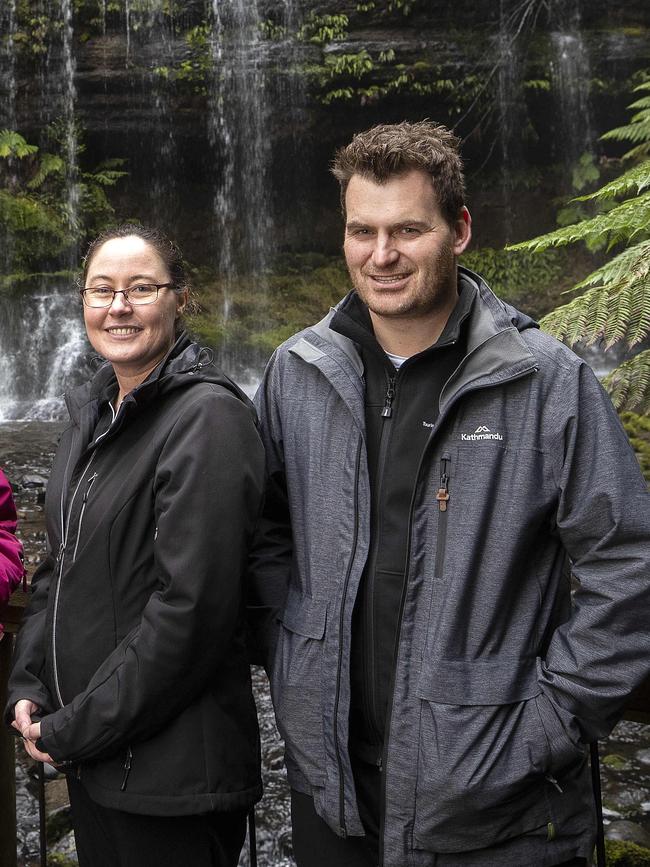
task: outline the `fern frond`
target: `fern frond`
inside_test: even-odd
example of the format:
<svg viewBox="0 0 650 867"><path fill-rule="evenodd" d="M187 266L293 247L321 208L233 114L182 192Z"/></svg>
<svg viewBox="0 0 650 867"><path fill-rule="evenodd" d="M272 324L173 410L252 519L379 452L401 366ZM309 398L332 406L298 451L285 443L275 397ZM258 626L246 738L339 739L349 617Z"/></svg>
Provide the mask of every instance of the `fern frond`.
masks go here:
<svg viewBox="0 0 650 867"><path fill-rule="evenodd" d="M650 157L650 140L636 146L622 156L622 160L626 161L635 161L639 159L644 159Z"/></svg>
<svg viewBox="0 0 650 867"><path fill-rule="evenodd" d="M650 109L650 96L646 96L634 102L627 107L630 109Z"/></svg>
<svg viewBox="0 0 650 867"><path fill-rule="evenodd" d="M603 384L609 393L616 409L620 411L630 411L642 414L650 411L650 350L646 350L621 364L605 377Z"/></svg>
<svg viewBox="0 0 650 867"><path fill-rule="evenodd" d="M603 285L610 283L617 283L634 271L642 275L650 270L650 240L646 240L624 250L578 283L569 291L583 289L590 286Z"/></svg>
<svg viewBox="0 0 650 867"><path fill-rule="evenodd" d="M638 194L650 186L650 159L628 170L621 175L592 193L577 197L573 201L604 200L618 197L632 193Z"/></svg>
<svg viewBox="0 0 650 867"><path fill-rule="evenodd" d="M37 172L27 185L31 189L38 189L51 174L65 174L65 162L60 156L48 153L44 153L41 158Z"/></svg>
<svg viewBox="0 0 650 867"><path fill-rule="evenodd" d="M647 116L647 112L643 112L643 117L623 126L612 129L603 134L600 138L604 140L630 141L636 143L644 142L650 140L650 117Z"/></svg>
<svg viewBox="0 0 650 867"><path fill-rule="evenodd" d="M592 242L608 241L608 248L621 241L631 240L650 226L650 191L630 199L626 200L610 211L526 241L507 247L511 250L521 250L542 251L555 246L562 246L579 241Z"/></svg>
<svg viewBox="0 0 650 867"><path fill-rule="evenodd" d="M581 341L588 345L599 339L604 339L607 348L619 341L625 341L628 346L636 345L647 337L650 332L650 267L646 259L636 259L636 266L629 269L616 281L593 286L580 296L554 310L541 320L542 328L571 345Z"/></svg>
<svg viewBox="0 0 650 867"><path fill-rule="evenodd" d="M18 133L12 130L4 129L0 131L0 157L4 158L15 157L20 159L38 152L38 146L28 144L26 140Z"/></svg>

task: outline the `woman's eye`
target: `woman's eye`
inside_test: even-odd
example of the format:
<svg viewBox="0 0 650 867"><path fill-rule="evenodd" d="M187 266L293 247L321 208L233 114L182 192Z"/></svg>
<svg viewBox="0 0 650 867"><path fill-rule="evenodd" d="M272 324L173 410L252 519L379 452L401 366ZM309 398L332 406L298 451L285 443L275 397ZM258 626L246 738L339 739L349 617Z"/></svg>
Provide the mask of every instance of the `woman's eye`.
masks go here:
<svg viewBox="0 0 650 867"><path fill-rule="evenodd" d="M107 286L97 286L99 287L94 287L90 290L92 294L97 295L107 295L112 293L112 289Z"/></svg>

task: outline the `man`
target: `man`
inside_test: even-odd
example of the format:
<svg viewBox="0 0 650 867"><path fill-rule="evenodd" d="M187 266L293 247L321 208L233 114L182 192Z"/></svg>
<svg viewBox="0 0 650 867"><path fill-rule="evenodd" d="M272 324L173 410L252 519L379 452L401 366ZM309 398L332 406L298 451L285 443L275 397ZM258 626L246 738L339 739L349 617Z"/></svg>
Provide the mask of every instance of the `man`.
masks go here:
<svg viewBox="0 0 650 867"><path fill-rule="evenodd" d="M589 367L529 319L496 298L480 276L456 265L472 234L457 139L442 126L426 122L374 127L337 152L332 171L340 182L345 219L344 253L354 289L321 322L286 341L272 357L257 396L270 477L263 536L252 566L258 614L278 609L281 624L269 632L269 669L278 726L286 744L296 859L299 867L361 865L428 867L585 864L593 849L595 822L585 745L612 729L630 691L648 671L650 509L647 488L614 410ZM569 564L579 586L571 605Z"/></svg>

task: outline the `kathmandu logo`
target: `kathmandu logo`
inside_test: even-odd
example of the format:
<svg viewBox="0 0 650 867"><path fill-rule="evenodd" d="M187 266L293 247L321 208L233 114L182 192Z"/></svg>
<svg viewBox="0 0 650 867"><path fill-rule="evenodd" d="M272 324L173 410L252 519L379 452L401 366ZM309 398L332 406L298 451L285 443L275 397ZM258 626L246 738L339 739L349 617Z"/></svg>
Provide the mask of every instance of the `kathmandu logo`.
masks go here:
<svg viewBox="0 0 650 867"><path fill-rule="evenodd" d="M474 433L469 434L465 433L461 433L461 440L466 441L489 440L494 440L503 441L503 436L497 432L493 433L486 425L480 425L475 431Z"/></svg>

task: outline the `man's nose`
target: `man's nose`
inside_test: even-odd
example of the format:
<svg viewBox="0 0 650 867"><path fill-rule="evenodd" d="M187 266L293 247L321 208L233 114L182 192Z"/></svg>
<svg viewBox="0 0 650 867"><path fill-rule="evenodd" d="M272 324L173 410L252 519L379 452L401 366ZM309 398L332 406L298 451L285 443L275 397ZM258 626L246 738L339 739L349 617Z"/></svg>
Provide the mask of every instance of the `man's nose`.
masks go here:
<svg viewBox="0 0 650 867"><path fill-rule="evenodd" d="M399 258L399 251L393 237L390 233L377 233L372 255L372 260L374 265L379 268L384 268L389 267L395 264Z"/></svg>

